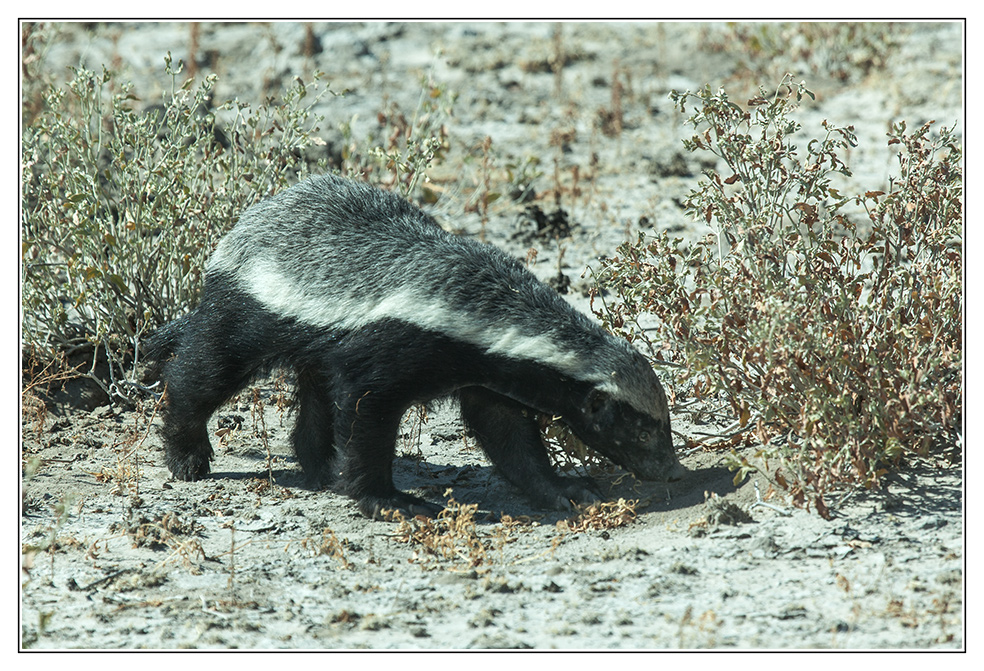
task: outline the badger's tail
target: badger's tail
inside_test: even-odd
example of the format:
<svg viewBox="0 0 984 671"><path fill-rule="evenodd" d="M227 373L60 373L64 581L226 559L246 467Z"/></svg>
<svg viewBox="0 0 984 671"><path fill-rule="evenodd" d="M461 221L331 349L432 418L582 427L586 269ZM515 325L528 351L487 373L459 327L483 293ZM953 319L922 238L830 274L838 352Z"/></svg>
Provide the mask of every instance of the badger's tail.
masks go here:
<svg viewBox="0 0 984 671"><path fill-rule="evenodd" d="M187 325L189 314L162 326L149 335L142 343L143 354L148 366L144 379L159 379L164 362L174 354L181 340Z"/></svg>

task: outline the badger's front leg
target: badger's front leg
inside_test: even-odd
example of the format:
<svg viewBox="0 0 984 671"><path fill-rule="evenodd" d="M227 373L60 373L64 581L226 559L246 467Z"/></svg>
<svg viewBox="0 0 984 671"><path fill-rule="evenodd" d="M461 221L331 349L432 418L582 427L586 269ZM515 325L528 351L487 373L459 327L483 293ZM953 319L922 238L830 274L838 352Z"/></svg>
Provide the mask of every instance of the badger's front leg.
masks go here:
<svg viewBox="0 0 984 671"><path fill-rule="evenodd" d="M344 391L336 395L335 446L337 453L335 490L356 500L359 511L373 519L384 519L384 511L397 511L409 517L420 515L435 518L442 508L410 494L396 490L392 480L392 463L395 453L395 444L403 409L385 397L385 392L369 390L365 391Z"/></svg>
<svg viewBox="0 0 984 671"><path fill-rule="evenodd" d="M573 503L590 503L603 498L591 478L565 478L558 475L550 463L535 414L524 406L506 397L481 387L467 387L459 391L462 415L465 422L472 430L486 453L501 474L524 494L534 505L548 509L571 510Z"/></svg>

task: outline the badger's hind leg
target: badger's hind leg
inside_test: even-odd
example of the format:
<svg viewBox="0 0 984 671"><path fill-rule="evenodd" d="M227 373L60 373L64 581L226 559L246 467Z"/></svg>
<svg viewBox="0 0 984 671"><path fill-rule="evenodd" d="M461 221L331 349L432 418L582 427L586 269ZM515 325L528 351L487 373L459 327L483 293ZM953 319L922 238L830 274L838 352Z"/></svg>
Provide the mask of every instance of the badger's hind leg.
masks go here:
<svg viewBox="0 0 984 671"><path fill-rule="evenodd" d="M363 391L357 385L335 393L335 445L337 457L332 470L335 477L334 489L354 499L360 512L371 519L386 519L386 511L397 511L408 517L418 516L436 517L443 508L410 494L396 489L392 479L392 463L395 453L395 444L403 411L401 405L387 398L386 392L380 389Z"/></svg>
<svg viewBox="0 0 984 671"><path fill-rule="evenodd" d="M171 357L162 365L161 378L165 384L166 401L162 412L163 422L161 433L164 443L166 464L175 478L182 480L195 480L208 476L213 452L207 433L207 421L221 405L241 390L268 365L266 347L274 338L269 328L270 321L262 311L241 295L230 290L221 278L213 277L206 281L206 289L199 307L182 321L179 334L174 340Z"/></svg>
<svg viewBox="0 0 984 671"><path fill-rule="evenodd" d="M315 487L320 486L330 480L330 467L335 453L334 442L334 420L335 410L331 384L328 378L315 369L306 367L297 367L297 388L296 399L299 409L292 435L292 442L295 454L309 484Z"/></svg>
<svg viewBox="0 0 984 671"><path fill-rule="evenodd" d="M541 437L539 425L533 411L506 397L481 387L469 387L459 390L462 418L476 436L484 451L500 473L536 506L549 509L570 510L573 503L589 503L602 498L592 478L565 478L557 474L551 464Z"/></svg>
<svg viewBox="0 0 984 671"><path fill-rule="evenodd" d="M166 362L162 371L162 378L166 384L166 401L163 411L163 424L161 432L165 448L165 462L175 479L191 481L206 477L210 471L209 462L214 456L207 432L207 422L220 405L246 385L252 374L242 366L219 356L216 349L208 347L204 341L199 341L190 346L179 348L174 358Z"/></svg>

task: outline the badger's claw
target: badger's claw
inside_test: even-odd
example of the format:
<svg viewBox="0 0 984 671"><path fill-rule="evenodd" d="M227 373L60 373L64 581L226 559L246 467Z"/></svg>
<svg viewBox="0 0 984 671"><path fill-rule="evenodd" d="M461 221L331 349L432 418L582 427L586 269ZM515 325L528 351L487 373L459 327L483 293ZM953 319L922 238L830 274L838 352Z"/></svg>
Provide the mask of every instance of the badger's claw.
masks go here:
<svg viewBox="0 0 984 671"><path fill-rule="evenodd" d="M170 471L175 479L183 481L195 481L203 479L209 476L210 471L211 449L207 455L200 452L195 452L187 455L175 456L168 454L166 457L166 463Z"/></svg>
<svg viewBox="0 0 984 671"><path fill-rule="evenodd" d="M374 520L395 521L393 513L398 513L406 518L421 516L435 519L444 507L426 501L415 496L401 492L396 492L392 495L386 496L365 496L358 499L357 506L360 512L367 517Z"/></svg>
<svg viewBox="0 0 984 671"><path fill-rule="evenodd" d="M549 492L538 498L535 502L545 508L564 511L573 511L577 505L584 505L605 500L596 482L591 477L580 477L578 478L561 478L556 487L551 487Z"/></svg>

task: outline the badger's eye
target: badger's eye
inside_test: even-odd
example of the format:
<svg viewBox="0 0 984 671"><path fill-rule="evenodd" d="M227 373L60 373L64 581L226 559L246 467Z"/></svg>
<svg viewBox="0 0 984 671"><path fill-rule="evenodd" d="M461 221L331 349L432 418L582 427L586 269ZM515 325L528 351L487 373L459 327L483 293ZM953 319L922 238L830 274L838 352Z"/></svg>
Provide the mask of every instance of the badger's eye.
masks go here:
<svg viewBox="0 0 984 671"><path fill-rule="evenodd" d="M650 437L650 436L649 432L645 431L641 431L639 434L638 438L639 442L644 443L649 441Z"/></svg>

